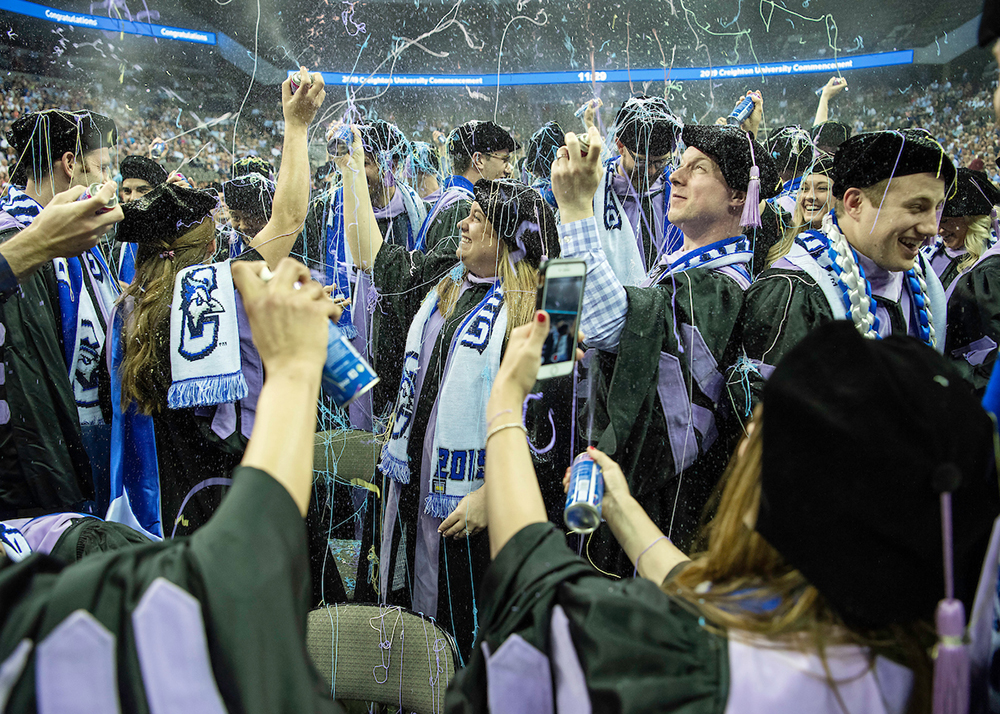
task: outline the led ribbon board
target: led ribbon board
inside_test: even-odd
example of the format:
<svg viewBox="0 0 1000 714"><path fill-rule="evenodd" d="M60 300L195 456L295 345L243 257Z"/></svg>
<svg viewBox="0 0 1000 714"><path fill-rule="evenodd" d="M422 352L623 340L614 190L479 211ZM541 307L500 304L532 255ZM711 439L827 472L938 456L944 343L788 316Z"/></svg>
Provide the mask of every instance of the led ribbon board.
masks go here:
<svg viewBox="0 0 1000 714"><path fill-rule="evenodd" d="M666 68L576 72L572 71L525 73L509 73L478 75L384 74L366 75L335 72L322 72L326 85L409 86L456 86L475 85L488 87L620 82L673 81L690 81L731 78L761 77L849 71L859 69L914 64L914 50L906 50L844 57L833 59L800 60L774 63L724 66L707 68Z"/></svg>
<svg viewBox="0 0 1000 714"><path fill-rule="evenodd" d="M217 45L216 33L194 30L92 15L61 10L24 0L4 0L0 9L7 10L18 14L54 22L59 24L166 39L211 45Z"/></svg>

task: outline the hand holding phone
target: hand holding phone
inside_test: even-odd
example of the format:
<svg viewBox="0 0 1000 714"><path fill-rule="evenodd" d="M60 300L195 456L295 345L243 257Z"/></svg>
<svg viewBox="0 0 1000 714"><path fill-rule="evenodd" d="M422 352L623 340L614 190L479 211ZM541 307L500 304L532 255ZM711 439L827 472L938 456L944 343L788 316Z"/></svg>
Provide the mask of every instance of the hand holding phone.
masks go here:
<svg viewBox="0 0 1000 714"><path fill-rule="evenodd" d="M576 345L583 300L586 271L586 261L570 259L554 259L542 264L539 273L539 286L535 308L546 311L550 318L550 330L542 349L542 362L538 374L538 380L566 375L572 372L576 354Z"/></svg>

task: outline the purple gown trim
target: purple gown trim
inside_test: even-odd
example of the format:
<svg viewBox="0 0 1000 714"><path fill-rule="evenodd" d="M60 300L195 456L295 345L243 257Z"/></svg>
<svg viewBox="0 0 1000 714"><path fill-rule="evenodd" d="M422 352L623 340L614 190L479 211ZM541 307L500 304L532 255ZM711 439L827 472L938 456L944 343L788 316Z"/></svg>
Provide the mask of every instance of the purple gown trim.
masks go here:
<svg viewBox="0 0 1000 714"><path fill-rule="evenodd" d="M115 651L116 647L115 636L91 614L83 610L77 610L71 614L43 640L38 644L35 664L36 672L36 700L39 714L110 714L120 711Z"/></svg>
<svg viewBox="0 0 1000 714"><path fill-rule="evenodd" d="M561 606L557 604L553 609L550 622L551 650L551 662L554 669L556 693L556 709L559 714L591 714L592 706L583 671L571 635L568 618Z"/></svg>
<svg viewBox="0 0 1000 714"><path fill-rule="evenodd" d="M678 357L661 352L659 363L659 375L657 389L666 422L668 435L674 462L675 473L679 474L692 464L698 456L699 450L697 440L691 427L691 408Z"/></svg>
<svg viewBox="0 0 1000 714"><path fill-rule="evenodd" d="M507 712L530 712L534 714L554 714L551 667L547 656L515 633L509 636L494 655L490 653L488 645L484 642L483 649L486 661L488 706L490 714L501 714Z"/></svg>
<svg viewBox="0 0 1000 714"><path fill-rule="evenodd" d="M226 709L213 676L200 604L196 598L163 577L158 577L147 589L132 615L136 648L148 704L151 714L225 714Z"/></svg>

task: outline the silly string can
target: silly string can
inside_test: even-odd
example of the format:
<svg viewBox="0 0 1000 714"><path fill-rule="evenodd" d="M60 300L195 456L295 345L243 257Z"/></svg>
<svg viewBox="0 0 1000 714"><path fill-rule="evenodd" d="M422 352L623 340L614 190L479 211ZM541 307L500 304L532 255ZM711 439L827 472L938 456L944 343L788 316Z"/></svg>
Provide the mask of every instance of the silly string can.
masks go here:
<svg viewBox="0 0 1000 714"><path fill-rule="evenodd" d="M591 533L601 524L601 507L604 491L603 473L599 465L585 452L576 457L572 466L564 513L564 522L570 531L584 534Z"/></svg>
<svg viewBox="0 0 1000 714"><path fill-rule="evenodd" d="M81 201L89 199L96 195L100 192L104 185L103 183L92 183L77 200ZM117 192L112 195L110 200L105 204L105 208L99 209L98 214L111 211L118 203Z"/></svg>
<svg viewBox="0 0 1000 714"><path fill-rule="evenodd" d="M345 156L350 153L354 138L354 136L350 126L345 124L336 130L328 142L327 153L331 156L338 157Z"/></svg>
<svg viewBox="0 0 1000 714"><path fill-rule="evenodd" d="M309 74L300 70L292 74L290 80L290 88L293 95L301 85L306 83L311 84L312 80Z"/></svg>
<svg viewBox="0 0 1000 714"><path fill-rule="evenodd" d="M735 126L739 126L751 115L754 110L754 102L752 97L748 95L737 105L727 119L727 123Z"/></svg>
<svg viewBox="0 0 1000 714"><path fill-rule="evenodd" d="M329 329L327 359L323 369L322 380L323 391L340 407L346 407L356 399L374 387L380 379L369 364L357 351L336 324L330 322Z"/></svg>

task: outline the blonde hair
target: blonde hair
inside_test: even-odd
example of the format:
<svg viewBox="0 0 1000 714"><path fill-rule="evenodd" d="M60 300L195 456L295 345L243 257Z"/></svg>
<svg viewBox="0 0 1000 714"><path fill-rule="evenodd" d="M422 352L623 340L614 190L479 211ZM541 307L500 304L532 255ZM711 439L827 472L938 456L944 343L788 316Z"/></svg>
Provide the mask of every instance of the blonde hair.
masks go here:
<svg viewBox="0 0 1000 714"><path fill-rule="evenodd" d="M509 256L510 252L505 242L496 238L498 244L497 259L497 275L504 294L504 300L508 313L506 336L508 339L513 329L531 321L534 315L539 271L523 259L512 265ZM437 291L439 300L438 308L446 319L451 315L457 303L461 290L462 280L455 281L449 274L437 284ZM465 268L462 275L463 281L469 270Z"/></svg>
<svg viewBox="0 0 1000 714"><path fill-rule="evenodd" d="M991 217L987 215L965 217L968 223L964 246L967 252L960 260L956 266L960 274L976 263L989 246L991 230Z"/></svg>
<svg viewBox="0 0 1000 714"><path fill-rule="evenodd" d="M166 397L171 381L169 352L170 340L169 329L170 311L176 274L182 269L205 261L207 248L215 236L214 219L208 217L169 243L163 240L138 245L135 277L119 298L119 305L131 297L134 301L134 306L124 325L124 355L119 372L121 379L121 407L124 412L133 401L140 413L150 415L162 411L166 404ZM162 257L162 253L169 250L174 257Z"/></svg>
<svg viewBox="0 0 1000 714"><path fill-rule="evenodd" d="M750 435L743 439L716 491L711 507L718 503L717 515L703 529L703 542L707 542L707 550L693 555L691 562L674 578L663 585L664 592L683 600L703 616L711 628L724 635L726 630L740 630L763 636L791 648L817 652L826 666L825 646L836 644L851 644L869 648L872 657L881 655L909 667L915 674L914 687L907 711L912 714L930 712L932 672L929 650L935 640L933 630L928 623L920 622L868 631L847 627L818 590L755 530L761 492L763 408L758 406ZM748 603L777 603L774 608L747 607ZM836 683L827 671L829 682L836 692Z"/></svg>
<svg viewBox="0 0 1000 714"><path fill-rule="evenodd" d="M767 267L786 255L791 249L795 239L802 232L813 228L812 222L806 220L801 202L797 196L791 222L778 242L769 249L766 262ZM836 205L836 200L832 195L832 180L828 186L829 192L828 205ZM806 174L806 178L811 175L830 178L824 174Z"/></svg>

